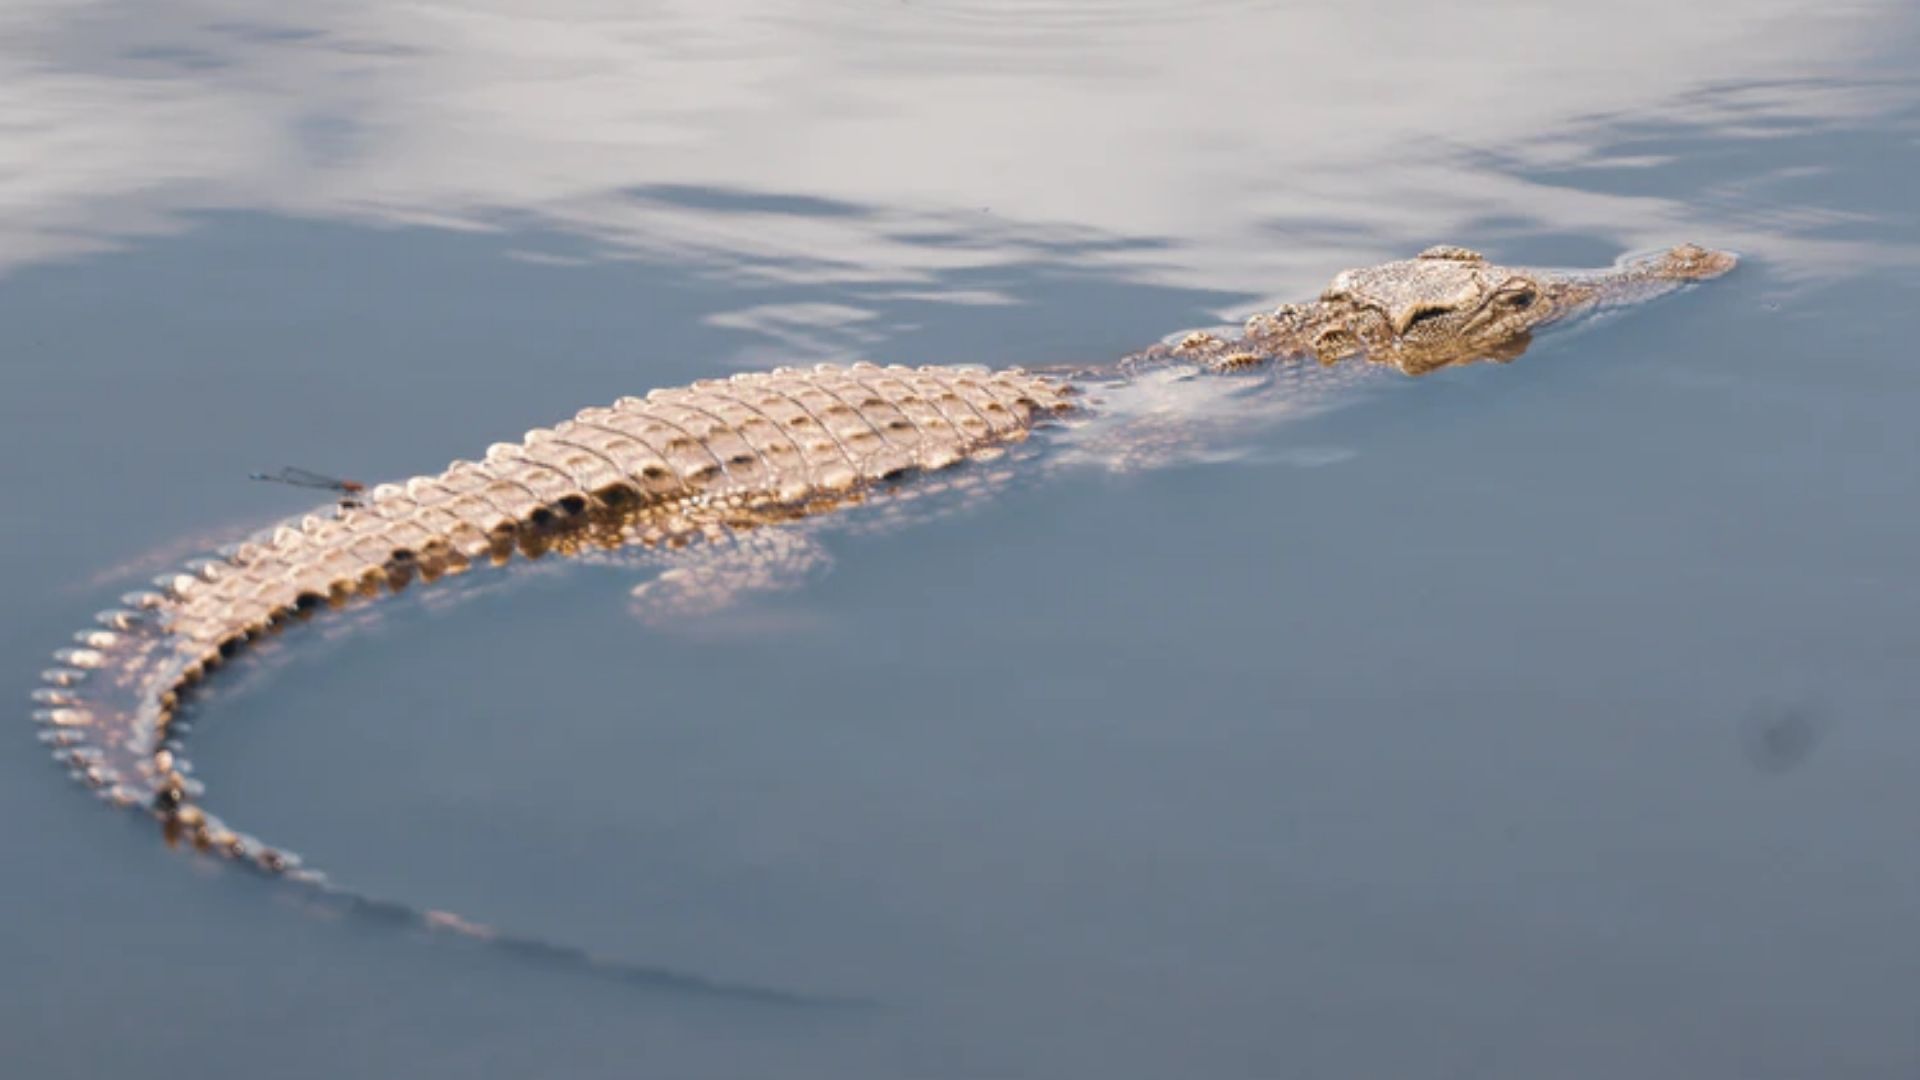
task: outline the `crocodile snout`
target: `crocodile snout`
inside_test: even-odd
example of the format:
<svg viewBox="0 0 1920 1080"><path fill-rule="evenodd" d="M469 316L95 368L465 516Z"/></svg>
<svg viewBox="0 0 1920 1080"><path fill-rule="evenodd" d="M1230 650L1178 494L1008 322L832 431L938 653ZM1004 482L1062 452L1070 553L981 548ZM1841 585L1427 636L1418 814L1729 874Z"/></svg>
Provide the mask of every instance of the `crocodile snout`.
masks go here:
<svg viewBox="0 0 1920 1080"><path fill-rule="evenodd" d="M1711 249L1688 243L1678 246L1655 257L1648 269L1654 276L1685 281L1707 280L1719 277L1732 270L1738 264L1738 256L1730 252Z"/></svg>

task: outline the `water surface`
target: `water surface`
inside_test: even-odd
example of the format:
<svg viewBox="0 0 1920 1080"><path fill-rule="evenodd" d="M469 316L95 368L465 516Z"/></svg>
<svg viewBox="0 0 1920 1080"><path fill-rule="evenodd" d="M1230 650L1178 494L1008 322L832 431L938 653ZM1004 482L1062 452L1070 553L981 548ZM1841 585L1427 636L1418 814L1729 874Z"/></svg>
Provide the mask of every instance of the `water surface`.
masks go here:
<svg viewBox="0 0 1920 1080"><path fill-rule="evenodd" d="M866 1001L862 1008L789 1008L605 981L310 910L261 879L164 851L145 822L103 811L46 762L24 726L1 763L0 1040L11 1076L94 1077L163 1070L285 1075L800 1077L1896 1077L1920 1070L1916 705L1920 381L1908 336L1920 268L1918 22L1897 4L1273 5L1254 2L521 4L477 6L348 4L264 20L209 3L11 5L0 30L0 471L11 512L0 519L0 681L23 699L47 653L116 594L194 551L311 502L242 478L286 462L374 480L426 471L594 402L753 366L848 359L1045 364L1096 361L1320 287L1335 270L1456 241L1511 263L1602 265L1621 252L1691 239L1741 251L1742 270L1714 286L1540 346L1516 364L1455 370L1236 441L1223 462L1115 474L1087 468L903 533L833 538L834 569L803 590L679 632L636 623L621 568L516 575L447 607L408 600L262 658L199 707L194 755L224 815L357 885L659 967Z"/></svg>

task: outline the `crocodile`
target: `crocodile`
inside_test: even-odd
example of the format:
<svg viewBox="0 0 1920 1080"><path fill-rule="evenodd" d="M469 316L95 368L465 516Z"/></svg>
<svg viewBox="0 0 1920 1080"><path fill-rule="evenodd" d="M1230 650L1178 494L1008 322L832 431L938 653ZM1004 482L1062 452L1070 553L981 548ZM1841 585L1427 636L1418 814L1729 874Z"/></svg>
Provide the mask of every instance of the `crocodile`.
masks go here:
<svg viewBox="0 0 1920 1080"><path fill-rule="evenodd" d="M733 375L595 407L439 473L381 485L346 502L285 521L157 580L155 589L129 594L59 653L33 696L42 738L77 779L112 803L152 815L169 841L468 936L559 949L438 911L372 900L335 884L290 853L232 828L207 809L204 784L192 775L177 714L196 688L253 643L323 613L514 559L640 550L681 565L635 593L657 613L755 587L782 564L805 560L806 544L769 543L839 511L904 497L1004 453L1039 429L1094 415L1151 371L1235 379L1359 368L1418 375L1473 361L1514 359L1538 330L1576 315L1637 302L1731 270L1735 256L1686 244L1591 272L1502 267L1463 247L1434 247L1412 258L1339 273L1316 301L1263 311L1232 332L1190 332L1105 367L1055 371L850 364ZM736 553L701 561L694 551Z"/></svg>

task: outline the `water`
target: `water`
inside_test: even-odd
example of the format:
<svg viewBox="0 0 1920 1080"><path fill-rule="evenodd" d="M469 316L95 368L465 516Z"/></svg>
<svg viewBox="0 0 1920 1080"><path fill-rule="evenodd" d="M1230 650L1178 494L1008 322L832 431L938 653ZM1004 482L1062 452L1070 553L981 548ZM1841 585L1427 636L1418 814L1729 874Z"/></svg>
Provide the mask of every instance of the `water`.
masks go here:
<svg viewBox="0 0 1920 1080"><path fill-rule="evenodd" d="M909 532L835 539L836 567L806 589L676 633L634 622L619 569L524 575L444 610L405 602L343 635L310 634L207 699L194 754L225 815L361 886L664 968L862 1000L860 1007L794 1008L613 983L305 909L293 892L161 849L148 826L79 795L21 730L0 763L0 1040L10 1077L98 1077L159 1069L288 1076L1894 1077L1920 1070L1915 680L1919 382L1908 341L1920 246L1911 178L1920 167L1919 22L1906 4L1290 5L1232 2L535 5L507 0L481 8L345 4L283 22L187 1L132 10L16 1L0 17L0 473L12 511L0 520L0 682L21 701L48 651L119 591L201 544L305 507L311 494L244 482L286 462L370 480L425 471L590 403L751 366L841 358L1038 364L1106 360L1174 331L1315 292L1335 270L1454 241L1514 263L1601 265L1619 252L1691 239L1743 252L1736 276L1493 367L1457 370L1236 443L1226 463L1060 478Z"/></svg>

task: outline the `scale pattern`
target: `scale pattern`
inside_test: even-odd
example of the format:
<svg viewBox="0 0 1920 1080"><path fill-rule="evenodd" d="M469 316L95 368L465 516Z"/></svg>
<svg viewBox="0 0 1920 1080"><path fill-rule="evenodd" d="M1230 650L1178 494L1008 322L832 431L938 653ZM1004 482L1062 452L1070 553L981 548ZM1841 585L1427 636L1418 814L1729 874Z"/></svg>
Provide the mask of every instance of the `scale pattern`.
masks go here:
<svg viewBox="0 0 1920 1080"><path fill-rule="evenodd" d="M1070 389L1059 380L1015 370L855 365L745 374L625 399L489 449L480 461L455 461L442 473L375 488L363 503L291 520L157 582L158 591L129 594L126 609L104 612L44 676L37 717L79 779L121 804L149 807L179 839L280 872L294 871L293 857L233 831L198 807L202 790L182 756L173 714L186 691L252 641L310 613L461 571L477 563L625 545L675 546L814 515L864 499L870 491L1022 441L1036 424L1071 407Z"/></svg>

